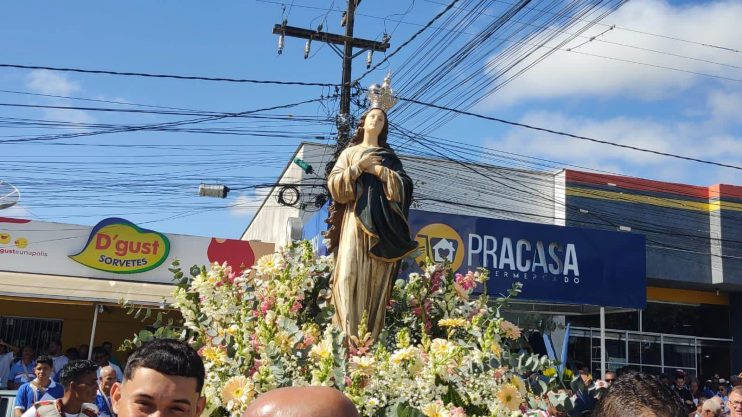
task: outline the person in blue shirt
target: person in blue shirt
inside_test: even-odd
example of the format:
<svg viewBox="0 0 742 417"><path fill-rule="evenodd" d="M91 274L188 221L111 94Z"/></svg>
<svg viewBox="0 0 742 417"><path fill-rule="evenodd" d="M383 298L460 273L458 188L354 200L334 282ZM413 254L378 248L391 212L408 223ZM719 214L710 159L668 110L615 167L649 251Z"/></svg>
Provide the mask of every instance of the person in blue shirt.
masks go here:
<svg viewBox="0 0 742 417"><path fill-rule="evenodd" d="M25 346L22 350L21 359L16 362L12 365L8 379L8 389L19 389L20 386L33 380L35 376L34 374L35 362L34 360L35 352L32 346Z"/></svg>
<svg viewBox="0 0 742 417"><path fill-rule="evenodd" d="M35 378L30 382L21 385L16 394L14 405L14 416L19 417L29 408L37 402L50 399L54 400L60 398L64 395L64 388L60 385L54 382L51 378L53 371L53 360L50 356L42 355L37 358L34 370Z"/></svg>
<svg viewBox="0 0 742 417"><path fill-rule="evenodd" d="M116 417L116 414L113 412L111 404L110 392L112 387L117 381L117 375L115 369L110 366L106 366L99 369L98 386L98 390L95 403L99 410L99 417Z"/></svg>

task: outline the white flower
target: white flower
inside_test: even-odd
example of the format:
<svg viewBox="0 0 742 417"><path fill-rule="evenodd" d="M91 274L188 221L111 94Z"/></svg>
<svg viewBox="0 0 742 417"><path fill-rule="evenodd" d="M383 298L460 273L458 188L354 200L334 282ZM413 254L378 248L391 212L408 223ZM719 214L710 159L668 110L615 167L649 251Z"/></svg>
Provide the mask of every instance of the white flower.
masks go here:
<svg viewBox="0 0 742 417"><path fill-rule="evenodd" d="M423 414L427 417L450 417L450 412L443 406L441 402L437 401L426 404L421 410Z"/></svg>
<svg viewBox="0 0 742 417"><path fill-rule="evenodd" d="M224 385L221 392L222 400L225 403L236 402L246 404L254 398L255 394L251 379L241 375L230 378Z"/></svg>
<svg viewBox="0 0 742 417"><path fill-rule="evenodd" d="M333 350L332 341L326 338L319 343L314 345L310 351L310 357L316 360L326 359L333 356Z"/></svg>
<svg viewBox="0 0 742 417"><path fill-rule="evenodd" d="M370 376L373 374L375 366L375 359L371 356L355 356L351 358L350 367L353 371L366 376Z"/></svg>

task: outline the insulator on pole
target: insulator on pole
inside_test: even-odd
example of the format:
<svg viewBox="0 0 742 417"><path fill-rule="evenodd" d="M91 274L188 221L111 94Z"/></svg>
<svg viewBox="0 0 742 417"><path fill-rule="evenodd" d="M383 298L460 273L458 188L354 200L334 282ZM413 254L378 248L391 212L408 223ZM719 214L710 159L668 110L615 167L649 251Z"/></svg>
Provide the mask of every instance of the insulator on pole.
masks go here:
<svg viewBox="0 0 742 417"><path fill-rule="evenodd" d="M281 55L283 51L284 46L285 36L282 32L279 36L278 41L278 55Z"/></svg>

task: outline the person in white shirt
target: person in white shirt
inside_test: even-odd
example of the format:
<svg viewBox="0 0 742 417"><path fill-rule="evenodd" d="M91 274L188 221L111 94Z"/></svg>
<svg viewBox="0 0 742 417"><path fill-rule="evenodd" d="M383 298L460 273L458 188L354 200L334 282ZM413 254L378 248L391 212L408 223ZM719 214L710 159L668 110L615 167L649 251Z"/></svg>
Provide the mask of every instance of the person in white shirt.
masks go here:
<svg viewBox="0 0 742 417"><path fill-rule="evenodd" d="M49 343L47 351L50 356L52 357L54 365L54 375L57 375L61 370L69 361L62 348L61 340L55 339Z"/></svg>
<svg viewBox="0 0 742 417"><path fill-rule="evenodd" d="M99 417L116 417L116 414L112 410L110 392L113 385L117 382L115 370L110 366L99 368L99 385L95 403L99 410Z"/></svg>
<svg viewBox="0 0 742 417"><path fill-rule="evenodd" d="M10 374L10 368L12 364L13 360L19 349L16 347L0 339L0 389L6 389L7 387L8 378Z"/></svg>

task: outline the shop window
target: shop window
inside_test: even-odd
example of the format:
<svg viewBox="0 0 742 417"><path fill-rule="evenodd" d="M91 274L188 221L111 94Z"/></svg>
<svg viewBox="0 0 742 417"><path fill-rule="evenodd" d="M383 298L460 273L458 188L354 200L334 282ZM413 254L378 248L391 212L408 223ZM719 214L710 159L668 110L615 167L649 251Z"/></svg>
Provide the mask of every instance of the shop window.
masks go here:
<svg viewBox="0 0 742 417"><path fill-rule="evenodd" d="M684 305L649 302L643 313L643 332L649 332L684 335L701 337L730 338L729 307L721 305Z"/></svg>
<svg viewBox="0 0 742 417"><path fill-rule="evenodd" d="M31 346L36 350L37 354L46 350L49 342L55 339L61 339L63 320L4 316L0 318L0 339L5 340L19 347Z"/></svg>
<svg viewBox="0 0 742 417"><path fill-rule="evenodd" d="M637 311L629 311L627 312L619 312L613 313L607 312L605 316L606 318L606 329L624 330L637 331L639 317ZM588 315L568 316L567 320L572 326L592 328L600 328L600 321L599 314L586 314Z"/></svg>

